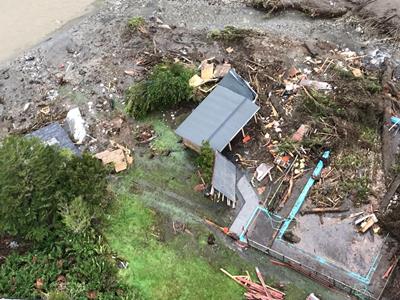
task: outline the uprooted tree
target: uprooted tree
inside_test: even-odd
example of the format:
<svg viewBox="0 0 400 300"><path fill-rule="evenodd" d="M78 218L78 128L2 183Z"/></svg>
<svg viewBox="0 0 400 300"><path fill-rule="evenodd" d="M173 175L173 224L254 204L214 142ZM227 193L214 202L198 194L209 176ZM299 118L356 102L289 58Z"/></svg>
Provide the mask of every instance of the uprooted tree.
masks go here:
<svg viewBox="0 0 400 300"><path fill-rule="evenodd" d="M126 101L127 105L126 109L128 113L137 118L144 118L147 114L156 110L167 109L175 106L180 103L191 100L193 97L194 90L189 84L189 79L193 76L194 72L192 69L186 67L182 64L178 63L163 63L155 66L147 79L133 85L134 86L129 87L126 93Z"/></svg>
<svg viewBox="0 0 400 300"><path fill-rule="evenodd" d="M31 240L41 241L50 233L65 226L70 227L72 231L83 230L87 227L88 222L101 218L103 209L109 205L106 175L108 171L103 167L101 163L87 154L80 156L68 155L56 147L48 146L33 138L25 138L12 136L5 139L0 147L0 202L0 234L8 234Z"/></svg>

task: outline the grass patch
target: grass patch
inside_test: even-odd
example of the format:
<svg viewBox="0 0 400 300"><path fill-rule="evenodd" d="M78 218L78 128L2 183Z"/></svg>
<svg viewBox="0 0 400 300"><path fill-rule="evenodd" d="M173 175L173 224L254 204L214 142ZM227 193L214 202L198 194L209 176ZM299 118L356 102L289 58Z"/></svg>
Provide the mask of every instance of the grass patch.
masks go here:
<svg viewBox="0 0 400 300"><path fill-rule="evenodd" d="M153 128L157 137L151 144L151 148L157 153L164 153L167 151L182 151L183 149L182 145L178 143L179 139L177 135L163 122L161 120L153 119L148 119L147 122L151 122L153 124Z"/></svg>
<svg viewBox="0 0 400 300"><path fill-rule="evenodd" d="M130 179L136 178L137 172L133 171L127 178L121 177L114 187L117 194L119 209L109 220L111 225L106 234L111 248L117 252L118 256L129 262L129 267L119 272L125 284L137 291L141 299L242 299L243 291L239 286L224 275L219 271L220 267L228 268L232 273L242 273L247 269L252 270L245 263L241 262L235 253L221 245L211 246L206 243L209 232L201 225L194 223L188 228L192 234L184 233L177 235L166 241L160 241L159 237L166 228L171 228L172 224L168 222L161 227L158 223L159 219L165 218L165 214L160 214L146 206L149 200L149 193L135 194L130 193Z"/></svg>
<svg viewBox="0 0 400 300"><path fill-rule="evenodd" d="M143 17L137 16L138 17L133 17L128 20L127 25L130 30L135 31L139 29L141 27L145 25L145 21Z"/></svg>

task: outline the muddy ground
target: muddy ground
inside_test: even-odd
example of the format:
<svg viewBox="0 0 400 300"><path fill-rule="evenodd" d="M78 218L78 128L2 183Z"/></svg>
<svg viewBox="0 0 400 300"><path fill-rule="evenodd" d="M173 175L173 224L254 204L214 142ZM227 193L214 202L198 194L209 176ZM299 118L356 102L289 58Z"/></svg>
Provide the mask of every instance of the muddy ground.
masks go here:
<svg viewBox="0 0 400 300"><path fill-rule="evenodd" d="M358 58L351 64L352 68L361 69L367 79L382 84L387 59L392 61L394 67L390 79L397 88L400 77L398 46L387 36L380 36L377 31L370 31L373 19L385 24L398 20L398 12L386 8L389 2L384 0L377 10L374 1L355 12L357 1L299 1L294 8L305 13L278 11L278 7L291 9L284 1L264 1L266 10L276 7L275 12L267 17L264 11L255 10L242 1L159 1L108 1L96 12L61 30L39 45L0 67L0 138L12 133L26 133L56 120L63 121L68 110L78 105L87 123L90 136L81 147L95 153L108 147L110 138L131 148L142 147L135 137L141 130L135 121L124 115L124 92L132 84L142 79L153 66L167 58L196 67L205 58L215 57L216 63L228 59L234 68L256 88L260 96L258 102L261 107L258 124L250 123L245 130L254 139L245 145L238 138L234 150L248 161L269 161L274 157L266 147L266 139L281 141L293 134L301 124L307 123L328 137L309 146L305 154L306 170L316 162L323 147L328 146L337 151L351 151L354 146L368 157L368 151L380 155L383 141L375 142L368 138L360 143L363 131L356 124L366 124L380 134L385 112L386 91L370 92L364 80L355 80L351 74L335 67L340 61L346 68L349 62L342 52L355 51ZM290 71L294 66L303 74L311 74L312 79L326 81L334 86L333 100L348 111L345 115L333 116L322 122L301 109L307 96L303 91L285 95L286 80L293 80ZM209 39L209 31L226 25L255 30L242 38L231 41ZM174 128L195 105L162 112L162 118ZM143 31L133 33L126 28L127 20L134 16L143 16L147 22ZM378 200L385 194L379 187L371 199L375 209L379 208ZM256 163L242 166L252 173ZM387 167L385 185L389 185L391 178ZM279 126L265 127L273 121L278 121ZM382 172L382 161L379 162L376 172ZM390 101L396 102L393 90ZM234 49L230 54L225 50L229 47ZM324 131L324 127L330 127L330 132ZM372 172L370 176L375 178L377 173ZM398 107L394 104L393 114ZM310 19L309 15L320 17ZM317 11L327 11L318 15ZM319 68L325 72L315 72Z"/></svg>
<svg viewBox="0 0 400 300"><path fill-rule="evenodd" d="M332 17L353 16L359 16L369 28L369 30L376 30L398 40L400 37L400 32L399 28L400 22L400 5L399 1L389 0L337 0L333 1L329 0L248 0L249 5L267 10L269 14L275 13L281 10L295 10L300 11L312 17Z"/></svg>

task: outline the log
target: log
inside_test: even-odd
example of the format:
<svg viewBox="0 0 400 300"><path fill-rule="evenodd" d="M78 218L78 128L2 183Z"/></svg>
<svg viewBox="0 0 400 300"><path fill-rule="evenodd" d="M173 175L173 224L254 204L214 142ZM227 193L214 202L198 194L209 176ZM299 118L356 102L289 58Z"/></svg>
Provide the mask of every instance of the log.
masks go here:
<svg viewBox="0 0 400 300"><path fill-rule="evenodd" d="M269 293L265 283L262 275L257 266L256 268L255 268L258 279L259 279L262 286L264 290L268 300L272 299L270 293Z"/></svg>
<svg viewBox="0 0 400 300"><path fill-rule="evenodd" d="M349 208L316 208L312 209L304 210L301 212L302 215L309 214L328 213L336 213L345 212L349 211Z"/></svg>

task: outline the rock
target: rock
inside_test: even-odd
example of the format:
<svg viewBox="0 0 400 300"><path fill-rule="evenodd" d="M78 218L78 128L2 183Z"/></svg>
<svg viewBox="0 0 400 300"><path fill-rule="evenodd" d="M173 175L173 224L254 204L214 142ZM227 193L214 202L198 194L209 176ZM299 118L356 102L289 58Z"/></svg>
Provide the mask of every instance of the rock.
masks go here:
<svg viewBox="0 0 400 300"><path fill-rule="evenodd" d="M24 57L25 61L32 61L36 58L35 57L31 55L28 55Z"/></svg>
<svg viewBox="0 0 400 300"><path fill-rule="evenodd" d="M286 231L283 236L283 238L287 241L291 243L298 243L302 240L292 232L290 231Z"/></svg>
<svg viewBox="0 0 400 300"><path fill-rule="evenodd" d="M0 71L0 79L2 79L6 80L10 78L10 76L8 72L9 72L9 68L7 68Z"/></svg>
<svg viewBox="0 0 400 300"><path fill-rule="evenodd" d="M25 112L28 110L31 104L31 102L29 102L25 104L23 110Z"/></svg>
<svg viewBox="0 0 400 300"><path fill-rule="evenodd" d="M86 133L85 122L81 115L79 108L78 107L70 110L67 115L66 120L68 127L70 133L72 137L77 144L82 144L86 136Z"/></svg>
<svg viewBox="0 0 400 300"><path fill-rule="evenodd" d="M312 57L315 57L319 55L320 54L320 50L317 47L315 42L313 41L306 41L304 44L305 47L308 51Z"/></svg>
<svg viewBox="0 0 400 300"><path fill-rule="evenodd" d="M210 233L208 237L207 242L209 245L214 245L215 243L216 238L215 238L214 234Z"/></svg>

